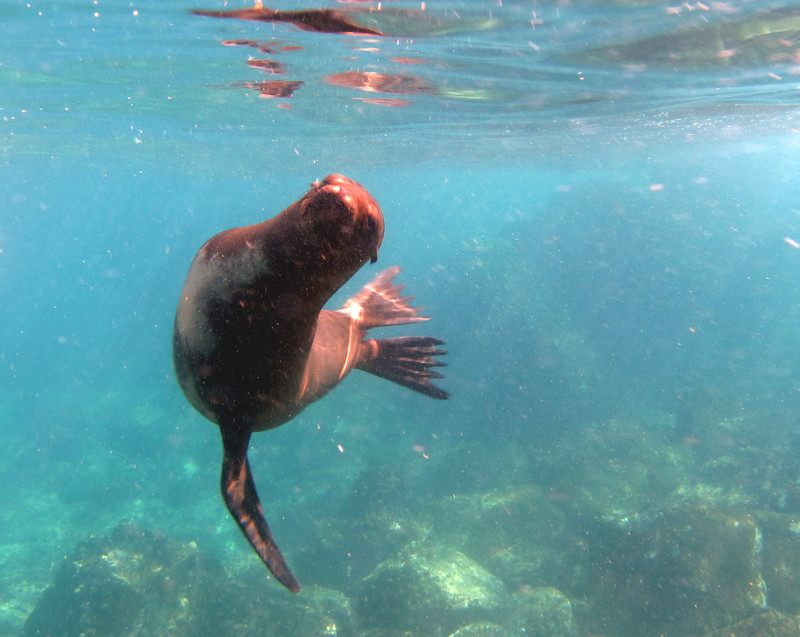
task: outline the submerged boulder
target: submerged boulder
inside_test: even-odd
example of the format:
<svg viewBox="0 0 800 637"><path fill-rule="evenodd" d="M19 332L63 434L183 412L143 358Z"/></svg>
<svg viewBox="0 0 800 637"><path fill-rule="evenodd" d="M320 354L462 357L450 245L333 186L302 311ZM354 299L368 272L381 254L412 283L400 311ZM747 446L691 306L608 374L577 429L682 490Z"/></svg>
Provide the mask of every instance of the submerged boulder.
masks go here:
<svg viewBox="0 0 800 637"><path fill-rule="evenodd" d="M349 598L339 591L309 585L304 587L299 595L291 595L282 590L272 582L265 581L263 568L251 570L254 576L248 584L237 589L240 595L249 599L249 615L246 619L247 625L236 634L315 637L356 637Z"/></svg>
<svg viewBox="0 0 800 637"><path fill-rule="evenodd" d="M551 587L538 587L528 589L524 588L513 595L513 610L510 615L510 623L513 628L513 634L523 634L529 637L573 637L578 634L573 617L572 605L569 599L560 591Z"/></svg>
<svg viewBox="0 0 800 637"><path fill-rule="evenodd" d="M795 637L800 633L800 619L796 616L785 615L775 610L767 610L752 617L720 630L705 635L705 637Z"/></svg>
<svg viewBox="0 0 800 637"><path fill-rule="evenodd" d="M543 489L523 484L484 492L453 495L443 499L435 508L434 536L477 560L493 574L500 578L510 590L544 586L554 586L571 593L566 587L573 586L576 579L588 579L587 571L592 567L585 560L586 554L579 549L580 535L568 525L567 518L560 505Z"/></svg>
<svg viewBox="0 0 800 637"><path fill-rule="evenodd" d="M411 542L423 540L431 532L425 516L412 508L420 506L408 495L416 491L405 482L402 473L396 467L387 466L362 470L356 476L338 512L316 527L317 539L307 548L292 559L293 567L301 574L304 570L314 574L315 582L320 585L344 590L359 582L379 564Z"/></svg>
<svg viewBox="0 0 800 637"><path fill-rule="evenodd" d="M488 622L479 622L461 628L448 637L511 637L512 633L502 626Z"/></svg>
<svg viewBox="0 0 800 637"><path fill-rule="evenodd" d="M107 536L84 541L67 557L27 620L24 629L24 636L81 637L149 636L158 635L182 636L247 634L298 635L305 637L351 637L355 636L349 602L341 592L308 586L300 597L289 595L267 579L263 568L253 568L233 579L216 559L198 549L194 542L184 543L128 523L122 523Z"/></svg>
<svg viewBox="0 0 800 637"><path fill-rule="evenodd" d="M767 607L767 588L762 573L762 533L752 517L707 510L703 507L678 507L647 519L641 519L626 529L595 529L592 534L593 558L602 568L602 583L587 619L592 630L617 634L654 634L697 635L730 625L764 611Z"/></svg>
<svg viewBox="0 0 800 637"><path fill-rule="evenodd" d="M780 513L762 512L757 515L758 522L764 533L763 570L768 592L769 605L773 609L793 615L800 615L800 598L797 593L800 588L800 516Z"/></svg>
<svg viewBox="0 0 800 637"><path fill-rule="evenodd" d="M461 628L479 622L498 622L502 620L505 600L503 584L476 562L452 548L415 541L393 557L381 563L363 580L363 587L356 604L359 620L363 628L408 631L431 637L451 634Z"/></svg>
<svg viewBox="0 0 800 637"><path fill-rule="evenodd" d="M52 584L47 588L25 624L24 635L80 636L147 635L162 634L183 635L198 634L203 627L228 628L221 613L232 600L226 599L220 583L228 578L217 561L199 550L193 542L181 543L131 524L122 523L107 536L84 541L62 563Z"/></svg>

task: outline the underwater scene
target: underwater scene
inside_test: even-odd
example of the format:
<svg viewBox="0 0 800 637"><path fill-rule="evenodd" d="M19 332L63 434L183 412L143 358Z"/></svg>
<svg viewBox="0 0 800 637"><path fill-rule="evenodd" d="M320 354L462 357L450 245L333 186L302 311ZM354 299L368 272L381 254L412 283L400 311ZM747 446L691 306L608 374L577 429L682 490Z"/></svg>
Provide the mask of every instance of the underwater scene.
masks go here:
<svg viewBox="0 0 800 637"><path fill-rule="evenodd" d="M759 0L688 2L653 0L279 0L269 6L238 0L0 2L0 627L0 636L249 635L304 637L772 637L800 633L800 4Z"/></svg>

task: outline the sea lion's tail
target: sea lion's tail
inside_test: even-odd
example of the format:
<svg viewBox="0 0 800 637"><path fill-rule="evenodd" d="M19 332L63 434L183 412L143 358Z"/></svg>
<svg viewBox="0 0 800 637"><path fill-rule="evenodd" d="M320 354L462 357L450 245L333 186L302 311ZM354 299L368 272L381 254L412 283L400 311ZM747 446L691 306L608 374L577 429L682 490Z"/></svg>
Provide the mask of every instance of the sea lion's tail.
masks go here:
<svg viewBox="0 0 800 637"><path fill-rule="evenodd" d="M300 585L290 571L283 556L275 543L265 518L255 486L246 455L251 433L238 428L221 426L224 453L221 480L221 489L226 505L255 551L274 576L290 591L299 592Z"/></svg>
<svg viewBox="0 0 800 637"><path fill-rule="evenodd" d="M436 347L445 344L441 340L430 337L401 337L389 339L371 339L363 342L363 356L356 366L360 369L436 399L448 399L450 394L433 384L431 380L443 378L441 374L430 369L432 367L442 367L446 365L432 357L446 354L447 352Z"/></svg>

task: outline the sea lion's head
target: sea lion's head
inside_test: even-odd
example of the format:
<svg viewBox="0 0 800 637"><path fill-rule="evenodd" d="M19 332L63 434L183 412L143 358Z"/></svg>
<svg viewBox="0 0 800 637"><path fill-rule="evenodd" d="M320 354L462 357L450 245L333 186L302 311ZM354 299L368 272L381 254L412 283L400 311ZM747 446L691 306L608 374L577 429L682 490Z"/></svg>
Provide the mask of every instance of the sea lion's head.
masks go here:
<svg viewBox="0 0 800 637"><path fill-rule="evenodd" d="M345 261L359 267L368 260L375 263L384 233L384 220L379 205L363 186L341 175L331 174L321 182L314 182L310 189L298 203L303 227L304 240L310 244L318 244L319 256L326 261L338 264Z"/></svg>

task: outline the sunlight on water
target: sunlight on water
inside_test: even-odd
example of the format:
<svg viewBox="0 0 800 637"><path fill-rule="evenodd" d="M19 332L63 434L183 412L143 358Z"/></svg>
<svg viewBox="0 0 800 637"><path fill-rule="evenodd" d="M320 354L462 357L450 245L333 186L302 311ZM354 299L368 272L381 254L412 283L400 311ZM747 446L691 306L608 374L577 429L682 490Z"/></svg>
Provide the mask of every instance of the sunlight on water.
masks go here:
<svg viewBox="0 0 800 637"><path fill-rule="evenodd" d="M16 153L91 157L102 150L169 157L171 164L189 169L217 158L222 166L242 166L241 158L264 156L273 161L299 152L327 162L345 147L382 164L401 151L409 159L468 152L473 157L540 157L557 149L573 155L583 146L666 138L680 143L702 131L705 137L725 140L734 126L759 134L792 128L797 97L796 8L747 3L609 5L602 11L595 3L472 3L460 5L345 4L335 7L349 22L376 33L348 34L301 30L290 22L264 22L252 18L191 16L192 5L153 3L127 6L21 5L5 10L10 35L0 76L7 87L3 105L5 148ZM378 152L376 139L391 152Z"/></svg>

